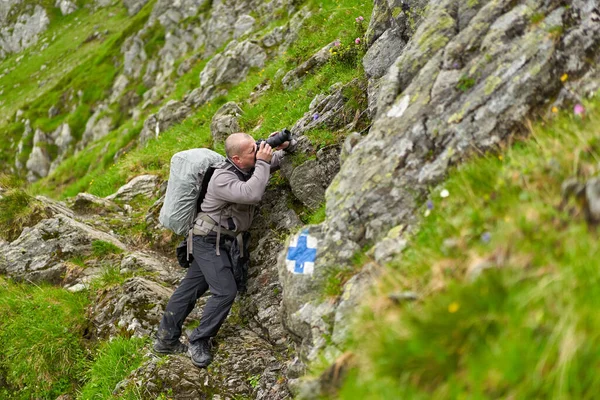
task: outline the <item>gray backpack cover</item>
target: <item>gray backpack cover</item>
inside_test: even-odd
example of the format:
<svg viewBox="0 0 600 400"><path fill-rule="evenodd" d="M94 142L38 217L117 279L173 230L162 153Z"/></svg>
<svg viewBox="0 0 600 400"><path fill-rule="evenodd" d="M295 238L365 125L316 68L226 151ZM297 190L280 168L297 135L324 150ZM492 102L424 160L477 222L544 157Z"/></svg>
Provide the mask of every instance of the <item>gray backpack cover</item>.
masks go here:
<svg viewBox="0 0 600 400"><path fill-rule="evenodd" d="M224 157L210 149L201 148L192 149L176 153L171 159L168 184L164 202L159 215L159 220L162 225L179 235L186 236L194 221L196 214L196 206L200 193L205 172L210 167L225 161Z"/></svg>

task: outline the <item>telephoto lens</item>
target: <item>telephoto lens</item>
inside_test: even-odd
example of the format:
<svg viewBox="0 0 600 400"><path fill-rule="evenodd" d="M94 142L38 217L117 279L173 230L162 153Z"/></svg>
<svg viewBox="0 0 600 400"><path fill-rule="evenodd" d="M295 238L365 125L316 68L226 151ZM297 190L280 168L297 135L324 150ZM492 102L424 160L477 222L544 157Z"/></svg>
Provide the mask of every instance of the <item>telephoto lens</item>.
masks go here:
<svg viewBox="0 0 600 400"><path fill-rule="evenodd" d="M290 141L292 138L291 132L286 128L272 136L266 139L267 140L260 139L256 141L257 147L257 152L261 142L265 141L273 148L275 148L287 141Z"/></svg>

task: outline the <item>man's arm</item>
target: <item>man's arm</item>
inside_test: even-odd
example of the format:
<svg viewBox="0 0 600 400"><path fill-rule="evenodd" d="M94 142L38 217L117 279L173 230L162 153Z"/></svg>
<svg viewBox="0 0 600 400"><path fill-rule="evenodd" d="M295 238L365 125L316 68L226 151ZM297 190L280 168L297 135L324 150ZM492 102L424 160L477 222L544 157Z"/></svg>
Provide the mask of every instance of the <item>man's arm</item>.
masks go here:
<svg viewBox="0 0 600 400"><path fill-rule="evenodd" d="M260 159L256 162L254 174L245 182L240 180L235 173L227 170L217 170L210 181L211 191L214 196L219 199L227 202L241 204L256 204L260 202L264 193L269 180L270 170L269 163Z"/></svg>
<svg viewBox="0 0 600 400"><path fill-rule="evenodd" d="M270 168L270 172L272 173L278 170L280 166L281 159L288 153L292 153L295 151L297 144L297 139L293 139L289 142L284 142L289 144L282 150L278 150L274 152L271 161Z"/></svg>

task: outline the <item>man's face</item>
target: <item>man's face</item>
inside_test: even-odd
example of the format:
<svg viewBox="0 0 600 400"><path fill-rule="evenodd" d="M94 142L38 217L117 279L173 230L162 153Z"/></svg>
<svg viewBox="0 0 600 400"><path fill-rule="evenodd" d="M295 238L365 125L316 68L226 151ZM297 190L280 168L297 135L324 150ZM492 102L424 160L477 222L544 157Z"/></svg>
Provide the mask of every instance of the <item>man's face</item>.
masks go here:
<svg viewBox="0 0 600 400"><path fill-rule="evenodd" d="M255 156L256 152L256 142L248 140L243 144L241 154L232 158L239 168L243 170L248 170L252 169L255 165L256 160Z"/></svg>

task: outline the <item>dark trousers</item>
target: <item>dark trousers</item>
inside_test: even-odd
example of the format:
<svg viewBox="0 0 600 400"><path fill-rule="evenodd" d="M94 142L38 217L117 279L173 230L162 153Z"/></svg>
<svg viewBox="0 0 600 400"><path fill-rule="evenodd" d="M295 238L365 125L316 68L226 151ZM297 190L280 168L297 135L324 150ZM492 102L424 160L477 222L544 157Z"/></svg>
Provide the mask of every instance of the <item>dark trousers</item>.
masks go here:
<svg viewBox="0 0 600 400"><path fill-rule="evenodd" d="M176 342L181 336L183 323L194 307L196 302L209 288L212 295L205 305L199 326L192 333L189 337L190 342L215 336L226 318L236 297L237 291L230 258L225 248L221 247L220 256L216 256L215 239L210 237L194 236L193 241L193 253L194 259L184 278L169 300L157 333L158 338L169 344ZM223 238L221 236L221 244L226 245Z"/></svg>

